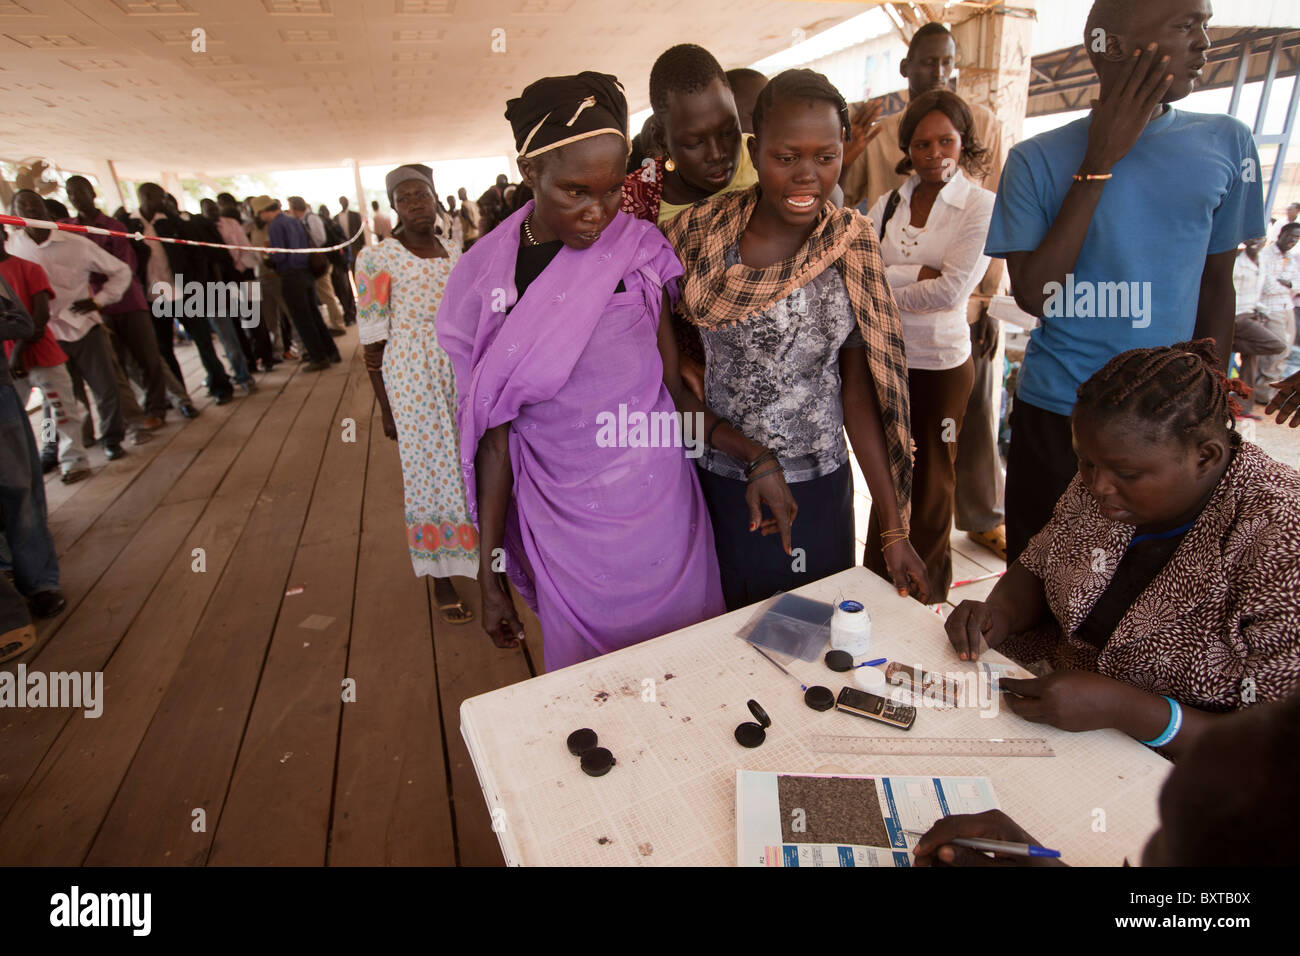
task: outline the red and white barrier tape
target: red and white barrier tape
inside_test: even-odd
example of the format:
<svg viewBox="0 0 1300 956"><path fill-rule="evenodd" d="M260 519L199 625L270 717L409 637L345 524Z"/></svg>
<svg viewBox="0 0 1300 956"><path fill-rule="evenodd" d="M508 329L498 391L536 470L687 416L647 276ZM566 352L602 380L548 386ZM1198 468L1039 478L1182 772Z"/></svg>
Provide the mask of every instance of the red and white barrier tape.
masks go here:
<svg viewBox="0 0 1300 956"><path fill-rule="evenodd" d="M955 582L949 586L953 588L969 585L1000 577L1006 573L1005 570L987 574L970 579Z"/></svg>
<svg viewBox="0 0 1300 956"><path fill-rule="evenodd" d="M364 224L354 236L342 243L326 247L286 248L231 245L168 237L146 235L140 232L130 233L124 231L110 230L95 226L27 219L22 217L0 214L0 223L10 225L82 234L110 236L139 241L154 241L173 244L252 252L306 254L312 252L326 253L342 249L352 244L364 232Z"/></svg>

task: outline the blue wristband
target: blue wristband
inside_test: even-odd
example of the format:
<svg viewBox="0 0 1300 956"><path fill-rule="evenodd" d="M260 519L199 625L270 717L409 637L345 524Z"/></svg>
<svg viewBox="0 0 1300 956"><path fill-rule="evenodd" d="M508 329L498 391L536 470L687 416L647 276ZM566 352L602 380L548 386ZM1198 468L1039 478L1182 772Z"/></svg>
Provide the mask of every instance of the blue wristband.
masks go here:
<svg viewBox="0 0 1300 956"><path fill-rule="evenodd" d="M1182 722L1182 709L1180 704L1170 697L1162 695L1169 704L1171 713L1169 721L1164 730L1158 737L1148 741L1141 741L1144 745L1155 748L1163 747L1173 740L1180 731Z"/></svg>

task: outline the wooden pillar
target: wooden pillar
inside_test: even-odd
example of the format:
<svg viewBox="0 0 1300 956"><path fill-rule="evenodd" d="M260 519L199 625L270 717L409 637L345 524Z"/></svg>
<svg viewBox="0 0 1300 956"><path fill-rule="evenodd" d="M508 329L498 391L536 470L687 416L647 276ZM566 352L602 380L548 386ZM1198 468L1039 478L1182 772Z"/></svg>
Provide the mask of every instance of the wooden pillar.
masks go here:
<svg viewBox="0 0 1300 956"><path fill-rule="evenodd" d="M364 234L364 246L371 246L371 222L370 215L371 211L365 197L358 160L352 160L351 164L354 174L354 184L356 193L357 211L361 217Z"/></svg>
<svg viewBox="0 0 1300 956"><path fill-rule="evenodd" d="M952 30L959 52L959 73L956 90L967 102L984 105L993 112L1002 125L1002 155L998 158L997 167L1001 168L1011 147L1022 139L1027 106L1037 0L1013 0L983 10L953 25ZM1002 324L998 322L998 338L995 352L991 359L994 369L1004 369L1006 340ZM998 408L1002 387L1002 375L990 375L990 401L994 409ZM997 287L1005 291L1008 281L1004 269ZM996 190L997 182L989 182L985 185Z"/></svg>
<svg viewBox="0 0 1300 956"><path fill-rule="evenodd" d="M111 213L115 207L112 202L114 195L117 199L117 205L127 208L127 198L123 191L112 160L100 160L96 171L96 175L100 182L99 196L102 206L109 207L106 212Z"/></svg>
<svg viewBox="0 0 1300 956"><path fill-rule="evenodd" d="M185 212L185 198L180 177L176 172L170 171L163 171L161 174L161 187L176 198L178 209Z"/></svg>
<svg viewBox="0 0 1300 956"><path fill-rule="evenodd" d="M1038 0L1014 0L1008 3L984 9L953 25L952 30L959 52L959 72L957 91L968 102L982 104L994 112L1003 125L1002 145L1005 152L1023 137L1023 125L1027 107L1033 33Z"/></svg>

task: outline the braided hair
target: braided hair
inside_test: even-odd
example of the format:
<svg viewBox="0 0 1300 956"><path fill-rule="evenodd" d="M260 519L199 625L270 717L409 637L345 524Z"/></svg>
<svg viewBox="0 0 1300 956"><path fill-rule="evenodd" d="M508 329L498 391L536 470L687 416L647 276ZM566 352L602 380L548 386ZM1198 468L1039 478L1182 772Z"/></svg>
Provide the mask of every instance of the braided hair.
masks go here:
<svg viewBox="0 0 1300 956"><path fill-rule="evenodd" d="M1118 355L1078 388L1075 412L1086 410L1105 418L1126 414L1159 426L1166 435L1185 441L1221 430L1229 432L1237 442L1233 416L1242 413L1234 394L1249 395L1249 389L1238 379L1229 380L1220 369L1214 339L1204 338L1167 347L1130 350Z"/></svg>
<svg viewBox="0 0 1300 956"><path fill-rule="evenodd" d="M807 69L791 69L780 73L767 83L759 95L753 109L752 126L755 137L759 136L763 120L767 112L772 109L777 98L788 99L819 100L833 104L837 110L843 134L846 139L851 137L851 130L848 105L838 90L823 74Z"/></svg>

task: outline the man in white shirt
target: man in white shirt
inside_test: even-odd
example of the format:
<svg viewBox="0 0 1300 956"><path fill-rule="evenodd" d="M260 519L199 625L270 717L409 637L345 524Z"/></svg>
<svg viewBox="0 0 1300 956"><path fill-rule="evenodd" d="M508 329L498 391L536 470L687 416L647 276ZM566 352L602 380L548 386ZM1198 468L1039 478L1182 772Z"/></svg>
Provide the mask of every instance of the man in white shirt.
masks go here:
<svg viewBox="0 0 1300 956"><path fill-rule="evenodd" d="M102 429L102 439L106 455L111 461L126 454L120 445L126 432L124 414L119 399L117 369L112 347L98 310L119 301L129 288L133 273L125 263L84 237L58 231L27 227L10 235L5 245L10 254L38 263L45 271L54 293L49 324L53 334L93 393ZM13 197L14 214L30 220L51 220L42 197L30 190L20 190ZM97 296L91 296L91 275L97 272L107 277Z"/></svg>
<svg viewBox="0 0 1300 956"><path fill-rule="evenodd" d="M374 233L376 237L377 244L392 235L393 229L393 224L391 219L387 215L380 211L379 203L376 201L372 201L372 209L373 213L372 218Z"/></svg>
<svg viewBox="0 0 1300 956"><path fill-rule="evenodd" d="M1280 235L1281 230L1288 224L1300 221L1300 203L1291 203L1286 209L1284 217L1271 219L1269 224L1268 235L1270 242L1275 241Z"/></svg>
<svg viewBox="0 0 1300 956"><path fill-rule="evenodd" d="M316 289L319 300L326 307L328 316L328 331L331 336L339 337L345 334L343 309L333 289L329 271L316 278ZM290 214L303 223L314 246L319 247L326 245L325 228L318 215L312 212L302 197L291 196L288 201Z"/></svg>
<svg viewBox="0 0 1300 956"><path fill-rule="evenodd" d="M1293 292L1300 288L1300 260L1292 251L1300 237L1300 222L1286 224L1282 229L1276 242L1268 245L1259 254L1259 264L1262 280L1258 309L1266 315L1262 324L1288 344L1295 340L1296 320L1292 300ZM1255 389L1255 401L1265 405L1273 398L1274 390L1270 384L1283 378L1289 348L1278 353L1259 358L1254 380L1245 381Z"/></svg>
<svg viewBox="0 0 1300 956"><path fill-rule="evenodd" d="M1247 241L1239 254L1234 267L1234 285L1237 297L1234 336L1234 349L1241 354L1240 375L1242 381L1253 386L1259 376L1259 356L1277 355L1289 351L1289 343L1270 326L1268 313L1259 304L1265 275L1259 262L1260 253L1267 241L1261 238Z"/></svg>

